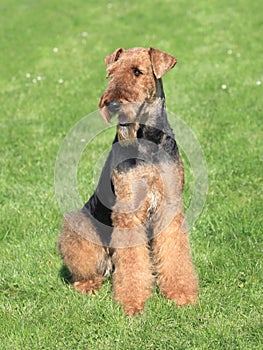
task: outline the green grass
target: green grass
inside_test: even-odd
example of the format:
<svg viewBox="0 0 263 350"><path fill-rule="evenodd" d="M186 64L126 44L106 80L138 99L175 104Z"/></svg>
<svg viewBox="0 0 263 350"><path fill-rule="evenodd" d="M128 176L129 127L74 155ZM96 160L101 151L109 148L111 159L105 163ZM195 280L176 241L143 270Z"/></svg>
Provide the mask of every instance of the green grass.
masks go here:
<svg viewBox="0 0 263 350"><path fill-rule="evenodd" d="M262 349L262 110L262 85L256 82L263 82L262 63L262 10L260 1L231 0L193 1L148 0L139 2L107 1L32 1L2 0L0 6L0 92L1 115L0 120L0 202L1 206L0 227L0 248L1 264L0 287L0 310L1 348L5 350L38 349L241 349ZM88 297L78 294L60 278L61 261L56 248L56 238L60 228L62 216L54 193L54 167L59 148L69 130L84 116L96 110L100 96L106 85L103 57L118 47L129 48L135 46L155 47L176 55L179 64L164 78L168 109L187 123L198 137L206 159L209 179L209 188L205 208L190 233L195 264L200 278L200 304L195 308L176 308L156 291L140 317L128 318L112 300L111 283L107 280L96 296ZM84 197L91 193L94 185L90 173L96 164L96 154L85 152L79 171L79 186ZM107 149L112 136L107 132L100 145L95 143L90 150ZM186 168L186 179L191 180L190 169Z"/></svg>

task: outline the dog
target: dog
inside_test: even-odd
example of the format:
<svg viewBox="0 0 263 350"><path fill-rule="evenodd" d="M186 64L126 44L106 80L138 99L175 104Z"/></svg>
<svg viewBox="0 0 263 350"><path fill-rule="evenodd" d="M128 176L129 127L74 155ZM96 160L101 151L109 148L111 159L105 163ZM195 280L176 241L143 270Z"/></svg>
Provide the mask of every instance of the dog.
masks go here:
<svg viewBox="0 0 263 350"><path fill-rule="evenodd" d="M109 123L113 116L117 115L118 121L116 135L113 141L111 150L103 168L96 191L80 211L67 214L64 219L58 241L59 252L72 277L71 282L76 289L83 293L93 293L98 290L107 276L112 274L114 299L121 304L126 314L133 315L142 311L148 298L152 293L152 289L155 282L165 297L176 302L177 307L198 301L198 281L192 261L187 225L183 210L182 194L184 185L184 170L173 132L167 118L162 78L165 73L174 67L176 60L172 55L153 48L133 48L126 50L119 48L110 55L106 56L105 61L109 83L100 100L99 106L100 112L105 122Z"/></svg>

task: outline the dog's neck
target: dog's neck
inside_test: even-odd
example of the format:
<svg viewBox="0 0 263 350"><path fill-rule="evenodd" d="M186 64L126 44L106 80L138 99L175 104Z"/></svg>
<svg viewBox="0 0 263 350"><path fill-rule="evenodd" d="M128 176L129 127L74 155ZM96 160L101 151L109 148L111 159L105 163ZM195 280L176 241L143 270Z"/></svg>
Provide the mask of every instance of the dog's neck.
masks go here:
<svg viewBox="0 0 263 350"><path fill-rule="evenodd" d="M159 79L155 79L156 87L156 97L158 98L165 99L165 95L164 92L162 80L160 77Z"/></svg>

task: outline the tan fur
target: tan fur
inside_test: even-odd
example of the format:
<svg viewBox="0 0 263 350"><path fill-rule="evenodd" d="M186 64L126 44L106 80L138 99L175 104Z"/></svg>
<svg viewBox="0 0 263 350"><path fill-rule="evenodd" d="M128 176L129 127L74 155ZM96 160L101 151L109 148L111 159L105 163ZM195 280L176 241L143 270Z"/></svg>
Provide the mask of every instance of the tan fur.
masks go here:
<svg viewBox="0 0 263 350"><path fill-rule="evenodd" d="M181 212L175 217L168 227L159 235L153 239L153 249L155 265L158 278L157 279L157 284L164 295L169 299L175 300L178 307L179 306L189 303L196 302L198 295L198 284L197 277L194 270L191 258L188 236L182 228L184 218Z"/></svg>
<svg viewBox="0 0 263 350"><path fill-rule="evenodd" d="M99 245L99 241L96 243L82 237L81 232L84 228L86 234L88 228L91 234L88 236L91 238L95 232L91 224L85 216L77 212L76 213L72 213L64 218L62 227L62 231L58 239L58 245L60 253L65 265L68 267L72 275L71 281L76 289L77 289L83 293L93 293L98 289L99 289L104 279L103 273L110 268L111 263L107 255L105 248L101 245Z"/></svg>
<svg viewBox="0 0 263 350"><path fill-rule="evenodd" d="M115 269L113 275L113 290L115 300L121 303L128 316L141 312L149 296L151 295L155 271L157 284L164 295L168 298L175 301L178 306L196 302L198 297L198 284L192 261L186 222L183 214L182 195L184 180L183 167L179 155L176 161L150 162L143 162L123 171L116 167L110 175L115 190L116 202L112 209L111 217L113 228L109 248L103 245L98 230L91 218L82 211L68 214L64 220L59 240L59 250L63 260L71 272L73 286L82 293L93 293L99 288L114 264ZM117 137L123 151L139 142L137 133L145 115L149 120L160 117L160 101L165 100L160 77L175 65L176 59L170 55L156 49L135 48L127 50L119 48L105 58L107 69L107 76L110 80L107 88L101 98L99 106L103 119L108 122L114 113L108 108L110 101L117 101L121 103L118 113L119 120L126 121L128 125L117 125Z"/></svg>

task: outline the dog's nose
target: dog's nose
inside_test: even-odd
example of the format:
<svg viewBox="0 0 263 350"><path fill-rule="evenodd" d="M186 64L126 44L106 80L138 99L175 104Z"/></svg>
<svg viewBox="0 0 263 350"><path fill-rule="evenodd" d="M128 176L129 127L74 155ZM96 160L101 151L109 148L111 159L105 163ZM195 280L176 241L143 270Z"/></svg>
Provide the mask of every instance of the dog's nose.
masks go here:
<svg viewBox="0 0 263 350"><path fill-rule="evenodd" d="M106 105L110 112L115 114L116 113L118 112L121 106L121 103L117 101L109 101L111 102L107 102Z"/></svg>

